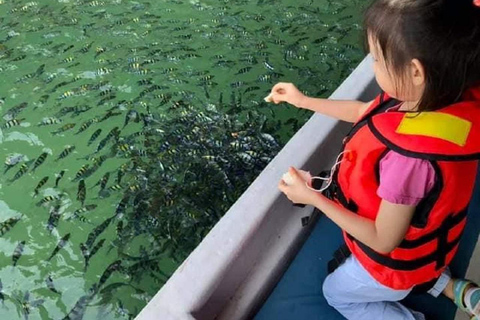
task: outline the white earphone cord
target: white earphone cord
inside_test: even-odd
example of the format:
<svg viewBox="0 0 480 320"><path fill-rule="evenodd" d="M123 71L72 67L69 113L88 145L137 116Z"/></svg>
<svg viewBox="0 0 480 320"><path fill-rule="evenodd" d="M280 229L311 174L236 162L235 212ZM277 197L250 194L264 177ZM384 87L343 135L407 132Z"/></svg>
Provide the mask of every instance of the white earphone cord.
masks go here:
<svg viewBox="0 0 480 320"><path fill-rule="evenodd" d="M330 176L328 178L326 177L320 177L316 176L311 178L312 181L316 179L324 181L328 181L326 186L318 190L313 188L308 185L308 182L305 183L308 189L312 190L313 191L321 193L322 192L328 188L329 188L333 180L333 176L338 165L344 161L344 160L339 161L340 157L344 154L348 152L350 152L350 150L345 150L339 154L336 159L335 163L332 167L330 172Z"/></svg>

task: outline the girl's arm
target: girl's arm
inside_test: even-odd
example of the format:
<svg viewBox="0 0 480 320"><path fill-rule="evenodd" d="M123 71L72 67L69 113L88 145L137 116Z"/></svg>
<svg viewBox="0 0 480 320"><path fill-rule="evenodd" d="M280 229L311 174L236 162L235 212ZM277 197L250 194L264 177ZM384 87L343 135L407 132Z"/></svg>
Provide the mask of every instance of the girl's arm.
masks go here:
<svg viewBox="0 0 480 320"><path fill-rule="evenodd" d="M358 240L379 253L386 254L390 252L398 246L404 238L409 226L415 211L415 206L393 204L385 200L382 200L377 217L375 221L362 217L349 210L320 194L307 188L303 179L294 168L290 168L289 172L292 178L292 183L286 184L282 179L279 184L279 189L294 203L299 203L311 205L317 208L341 228Z"/></svg>
<svg viewBox="0 0 480 320"><path fill-rule="evenodd" d="M375 221L362 217L346 209L342 206L321 195L316 196L313 204L342 229L359 241L376 251L383 254L387 254L396 248L404 238L409 226L415 210L415 206L393 204L385 200L382 200L377 217Z"/></svg>
<svg viewBox="0 0 480 320"><path fill-rule="evenodd" d="M306 109L316 112L344 121L354 123L359 119L368 108L371 105L372 101L368 102L364 102L349 100L333 100L317 98L313 98L305 96L296 107Z"/></svg>
<svg viewBox="0 0 480 320"><path fill-rule="evenodd" d="M282 102L286 102L293 105L298 108L306 109L336 118L337 119L353 123L357 121L362 114L368 109L372 102L348 101L323 99L319 98L313 98L306 96L301 92L291 83L278 83L273 87L268 99L277 104Z"/></svg>

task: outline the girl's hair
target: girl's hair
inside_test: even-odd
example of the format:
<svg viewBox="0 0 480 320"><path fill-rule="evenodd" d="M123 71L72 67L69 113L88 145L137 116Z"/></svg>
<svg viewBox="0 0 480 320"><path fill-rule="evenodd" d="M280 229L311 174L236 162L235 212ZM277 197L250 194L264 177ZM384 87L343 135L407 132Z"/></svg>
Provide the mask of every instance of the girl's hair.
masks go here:
<svg viewBox="0 0 480 320"><path fill-rule="evenodd" d="M377 0L366 10L365 21L365 38L368 49L368 37L372 37L378 44L385 59L388 70L403 79L409 62L413 59L418 59L424 67L426 82L425 90L418 106L418 111L433 111L459 101L466 90L480 84L480 8L474 4L475 0Z"/></svg>

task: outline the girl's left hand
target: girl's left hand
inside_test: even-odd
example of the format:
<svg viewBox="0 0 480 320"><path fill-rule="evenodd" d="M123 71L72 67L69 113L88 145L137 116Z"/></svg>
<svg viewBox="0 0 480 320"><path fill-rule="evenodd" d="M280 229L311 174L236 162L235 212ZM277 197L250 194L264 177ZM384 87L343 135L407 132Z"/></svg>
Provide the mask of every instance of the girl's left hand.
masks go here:
<svg viewBox="0 0 480 320"><path fill-rule="evenodd" d="M296 204L300 204L313 205L315 198L320 195L306 187L306 182L295 168L291 167L289 169L289 173L292 177L292 183L287 185L281 178L278 186L279 190L283 192L287 197L291 201Z"/></svg>

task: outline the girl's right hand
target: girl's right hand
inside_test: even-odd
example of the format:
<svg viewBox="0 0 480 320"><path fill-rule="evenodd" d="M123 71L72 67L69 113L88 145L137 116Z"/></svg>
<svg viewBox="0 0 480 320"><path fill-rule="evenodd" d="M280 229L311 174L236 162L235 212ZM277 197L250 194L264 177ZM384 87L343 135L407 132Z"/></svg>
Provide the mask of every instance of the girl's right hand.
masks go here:
<svg viewBox="0 0 480 320"><path fill-rule="evenodd" d="M270 96L271 101L277 104L282 102L286 102L300 109L302 102L306 97L303 93L296 88L292 83L277 83L272 89Z"/></svg>

